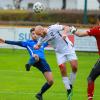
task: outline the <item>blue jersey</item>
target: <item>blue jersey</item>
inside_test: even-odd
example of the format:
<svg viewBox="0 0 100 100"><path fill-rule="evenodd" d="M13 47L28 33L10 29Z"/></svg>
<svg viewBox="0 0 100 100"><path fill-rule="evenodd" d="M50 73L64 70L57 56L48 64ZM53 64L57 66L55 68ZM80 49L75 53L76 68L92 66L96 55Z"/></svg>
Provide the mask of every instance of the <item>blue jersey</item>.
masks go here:
<svg viewBox="0 0 100 100"><path fill-rule="evenodd" d="M33 66L40 70L42 73L47 72L51 72L51 70L48 63L46 62L44 52L44 48L49 44L47 43L43 43L40 49L36 50L34 49L34 45L36 45L38 41L37 40L33 40L21 41L7 41L6 39L5 43L13 45L16 45L27 48L28 51L30 55L30 58L27 64L30 66ZM33 56L31 55L36 54L39 56L39 61L37 62Z"/></svg>
<svg viewBox="0 0 100 100"><path fill-rule="evenodd" d="M33 54L37 54L39 57L40 58L45 59L44 50L44 48L49 44L47 43L43 43L40 49L36 50L35 48L34 50L34 45L36 45L38 41L37 40L33 40L21 41L10 41L6 40L5 43L9 44L16 45L27 48L28 51L30 55L31 58Z"/></svg>

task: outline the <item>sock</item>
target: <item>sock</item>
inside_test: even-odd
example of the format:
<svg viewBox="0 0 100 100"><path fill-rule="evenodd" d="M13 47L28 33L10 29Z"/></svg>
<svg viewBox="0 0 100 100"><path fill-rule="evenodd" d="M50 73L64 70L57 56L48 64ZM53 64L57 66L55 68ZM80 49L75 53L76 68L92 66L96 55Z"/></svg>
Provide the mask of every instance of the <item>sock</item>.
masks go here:
<svg viewBox="0 0 100 100"><path fill-rule="evenodd" d="M47 91L52 85L50 85L47 83L45 83L41 89L40 95L41 93L41 95Z"/></svg>
<svg viewBox="0 0 100 100"><path fill-rule="evenodd" d="M72 72L70 74L70 80L69 82L72 86L76 78L76 73Z"/></svg>
<svg viewBox="0 0 100 100"><path fill-rule="evenodd" d="M66 90L72 89L70 87L70 86L68 77L63 77L63 82L65 86Z"/></svg>
<svg viewBox="0 0 100 100"><path fill-rule="evenodd" d="M93 82L89 82L88 85L88 90L87 88L88 96L88 100L93 100L94 88L94 82L92 81Z"/></svg>

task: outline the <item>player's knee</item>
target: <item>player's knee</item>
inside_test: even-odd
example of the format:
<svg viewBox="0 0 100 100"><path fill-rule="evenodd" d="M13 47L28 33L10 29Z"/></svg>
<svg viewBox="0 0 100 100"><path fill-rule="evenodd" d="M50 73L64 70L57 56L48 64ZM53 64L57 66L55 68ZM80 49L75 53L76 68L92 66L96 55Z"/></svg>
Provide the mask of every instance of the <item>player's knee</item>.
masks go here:
<svg viewBox="0 0 100 100"><path fill-rule="evenodd" d="M87 80L89 84L90 83L94 81L91 76L88 76Z"/></svg>
<svg viewBox="0 0 100 100"><path fill-rule="evenodd" d="M53 85L54 83L54 81L53 80L49 80L48 83L49 85Z"/></svg>
<svg viewBox="0 0 100 100"><path fill-rule="evenodd" d="M61 72L64 72L66 69L64 64L60 64L59 67Z"/></svg>
<svg viewBox="0 0 100 100"><path fill-rule="evenodd" d="M78 68L77 69L77 64L73 64L72 66L72 70L75 74L76 73Z"/></svg>
<svg viewBox="0 0 100 100"><path fill-rule="evenodd" d="M72 69L73 72L76 73L78 68L78 64L77 60L74 60L70 61Z"/></svg>
<svg viewBox="0 0 100 100"><path fill-rule="evenodd" d="M77 71L77 67L75 65L72 69L72 70L75 74Z"/></svg>

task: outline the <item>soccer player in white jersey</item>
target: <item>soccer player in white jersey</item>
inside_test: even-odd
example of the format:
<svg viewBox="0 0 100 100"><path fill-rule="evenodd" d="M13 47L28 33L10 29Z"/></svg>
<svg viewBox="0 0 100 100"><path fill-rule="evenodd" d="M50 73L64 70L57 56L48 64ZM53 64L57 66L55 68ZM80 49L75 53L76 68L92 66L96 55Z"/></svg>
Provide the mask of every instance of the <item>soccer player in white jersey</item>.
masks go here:
<svg viewBox="0 0 100 100"><path fill-rule="evenodd" d="M36 26L35 29L35 34L39 36L40 36L39 40L37 44L34 48L37 49L39 49L42 43L44 42L48 42L48 44L49 44L54 48L56 55L57 60L61 73L63 81L64 84L67 91L68 100L71 100L72 94L72 87L76 77L77 67L78 63L77 65L77 57L73 46L69 39L68 40L67 33L67 29L69 29L69 26L54 24L56 25L52 25L47 28L45 28L41 26ZM70 78L68 78L66 67L66 62L69 61L72 69L72 72L70 74ZM63 31L62 33L59 31Z"/></svg>

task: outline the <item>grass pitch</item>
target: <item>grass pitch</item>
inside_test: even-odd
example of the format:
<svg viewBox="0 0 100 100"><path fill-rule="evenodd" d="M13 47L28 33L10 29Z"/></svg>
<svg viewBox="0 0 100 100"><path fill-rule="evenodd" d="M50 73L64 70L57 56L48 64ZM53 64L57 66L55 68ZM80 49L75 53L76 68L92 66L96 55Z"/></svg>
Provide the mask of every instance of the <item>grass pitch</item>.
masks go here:
<svg viewBox="0 0 100 100"><path fill-rule="evenodd" d="M24 65L26 64L29 58L29 56L26 50L16 50L4 49L0 49L0 100L36 100L35 95L40 89L42 85L43 83L44 85L45 80L42 74L36 68L32 67L30 72L26 72L25 69ZM87 77L90 71L98 58L98 55L95 53L89 53L77 52L79 66L78 64L78 71L76 80L74 85L73 94L73 100L87 100L87 93L86 95L87 89ZM44 95L44 100L67 100L66 92L64 88L64 84L63 84L59 69L57 65L56 59L55 55L53 51L46 51L45 54L46 54L46 58L51 67L53 73L54 79L54 84L51 88L51 89L47 91ZM95 89L94 100L100 100L100 78L99 76L95 82ZM70 66L67 62L67 68L69 74L71 70L70 67Z"/></svg>

